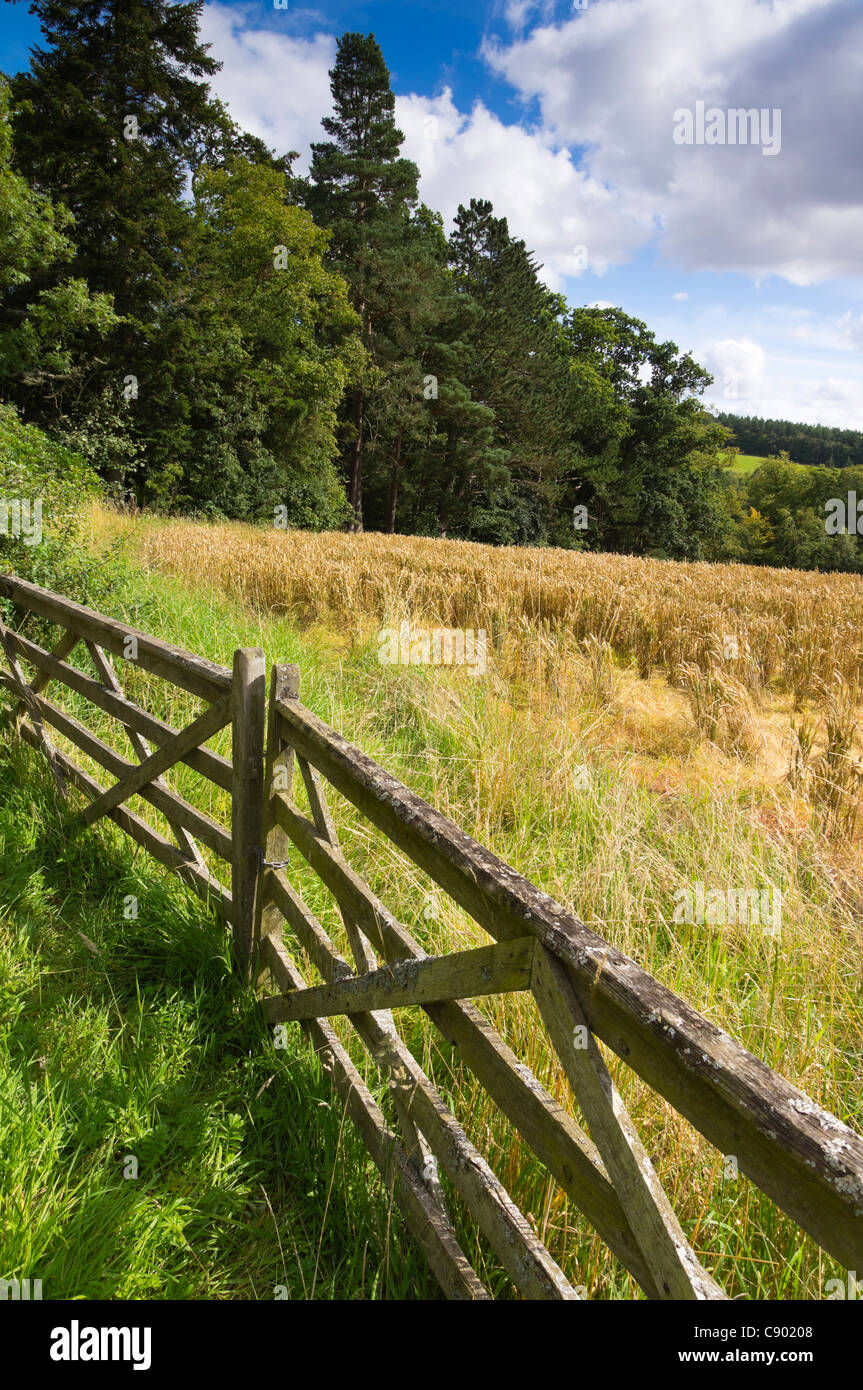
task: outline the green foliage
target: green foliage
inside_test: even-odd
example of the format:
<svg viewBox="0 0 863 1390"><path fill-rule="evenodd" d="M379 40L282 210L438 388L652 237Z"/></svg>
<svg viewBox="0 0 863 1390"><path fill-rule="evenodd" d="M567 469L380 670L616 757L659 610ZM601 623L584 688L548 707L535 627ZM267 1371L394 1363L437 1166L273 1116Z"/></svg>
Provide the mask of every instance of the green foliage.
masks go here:
<svg viewBox="0 0 863 1390"><path fill-rule="evenodd" d="M219 68L199 40L200 1L37 0L45 39L28 71L0 86L0 390L23 414L90 462L113 493L164 509L312 528L346 525L512 544L552 545L668 557L859 569L857 536L826 533L824 501L843 492L828 471L863 464L859 434L707 413L698 400L711 378L697 362L622 310L572 307L546 287L532 252L482 198L460 207L449 239L439 213L418 203L418 169L403 156L389 71L374 35L344 34L330 75L333 104L306 180L292 175L293 152L277 153L234 124L205 81ZM729 472L729 426L741 447L762 456L788 448L796 460L821 464L818 488L759 467L750 477Z"/></svg>
<svg viewBox="0 0 863 1390"><path fill-rule="evenodd" d="M22 423L14 407L0 404L0 569L75 597L78 602L97 603L110 588L114 555L95 558L84 541L83 533L89 503L100 494L99 480L82 459L32 425Z"/></svg>
<svg viewBox="0 0 863 1390"><path fill-rule="evenodd" d="M262 1299L297 1299L438 1297L437 1290L357 1132L332 1096L330 1080L298 1030L276 1051L251 990L231 967L229 936L220 920L106 821L85 835L73 834L75 810L59 806L44 759L7 735L0 759L0 1020L0 1267L6 1276L41 1279L45 1299ZM153 681L146 705L170 720ZM139 904L135 920L123 915L132 894ZM106 720L97 733L113 737Z"/></svg>
<svg viewBox="0 0 863 1390"><path fill-rule="evenodd" d="M46 194L34 190L13 167L13 145L8 82L0 75L0 390L16 398L31 399L37 394L59 415L67 398L80 388L92 363L92 352L118 322L109 295L91 293L84 279L66 277L63 269L74 258L75 250L69 234L74 219L63 205L55 206Z"/></svg>
<svg viewBox="0 0 863 1390"><path fill-rule="evenodd" d="M427 280L435 275L434 257L425 254L421 232L410 219L417 200L418 169L399 154L403 136L394 121L395 100L384 58L374 36L347 32L339 42L336 63L330 74L335 115L321 121L330 141L314 144L310 176L304 190L306 204L318 223L330 231L330 263L348 282L351 302L359 316L365 369L354 372L342 416L342 455L354 528L363 526L363 488L368 433L385 423L400 442L411 423L403 417L417 374L416 332L427 311ZM402 445L395 447L395 469ZM382 406L381 392L391 397Z"/></svg>
<svg viewBox="0 0 863 1390"><path fill-rule="evenodd" d="M863 466L863 432L850 429L720 413L716 418L732 432L736 443L743 454L755 455L765 458L787 453L791 459L801 464L837 468L843 468L854 465Z"/></svg>
<svg viewBox="0 0 863 1390"><path fill-rule="evenodd" d="M799 467L783 455L778 458L769 459L747 478L741 486L741 499L760 517L763 527L763 543L756 555L749 556L752 562L806 569L863 572L863 539L855 533L856 516L847 514L848 492L854 492L863 500L863 466L840 469ZM845 526L837 534L828 530L828 504L833 498L843 501Z"/></svg>
<svg viewBox="0 0 863 1390"><path fill-rule="evenodd" d="M197 36L202 4L172 4L165 0L89 3L79 0L39 0L32 7L42 24L45 43L34 51L30 70L12 78L16 166L32 182L69 208L74 217L74 251L69 265L72 277L111 297L119 320L109 340L72 395L59 400L32 389L17 396L33 420L51 429L73 427L79 444L87 448L94 432L103 438L90 457L121 486L133 488L143 500L149 478L171 468L185 441L185 360L177 356L176 312L189 293L183 251L192 228L192 214L183 194L204 143L231 136L223 108L211 101L204 77L219 69ZM130 375L137 379L138 399L126 401L123 386ZM51 289L57 275L45 271Z"/></svg>
<svg viewBox="0 0 863 1390"><path fill-rule="evenodd" d="M564 330L576 373L584 380L585 365L590 369L594 405L584 418L582 444L585 456L574 481L572 501L587 507L592 524L587 534L591 548L627 551L663 557L699 559L716 546L728 524L722 496L725 484L720 471L727 432L700 406L697 397L711 381L708 373L672 342L659 343L644 323L617 309L575 309L564 319Z"/></svg>
<svg viewBox="0 0 863 1390"><path fill-rule="evenodd" d="M181 506L208 507L236 517L273 520L275 506L286 508L281 518L293 526L326 527L344 522L348 510L333 463L338 406L349 376L359 370L362 356L357 337L358 319L350 307L345 282L322 262L327 240L307 211L287 203L284 172L234 156L219 168L201 170L196 178L194 234L189 252L194 290L177 325L188 338L188 461L169 500Z"/></svg>

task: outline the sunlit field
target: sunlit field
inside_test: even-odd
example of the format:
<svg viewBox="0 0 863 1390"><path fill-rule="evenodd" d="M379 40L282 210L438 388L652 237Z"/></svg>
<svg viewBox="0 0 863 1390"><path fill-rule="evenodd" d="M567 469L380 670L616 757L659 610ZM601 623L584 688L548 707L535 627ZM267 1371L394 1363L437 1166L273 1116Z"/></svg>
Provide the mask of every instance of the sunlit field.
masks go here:
<svg viewBox="0 0 863 1390"><path fill-rule="evenodd" d="M863 586L856 578L520 550L394 537L271 533L241 526L136 521L101 513L95 526L101 541L119 534L136 567L114 606L138 625L227 664L236 645L261 644L270 660L299 662L304 702L375 759L840 1118L860 1129L861 986L860 774L856 669ZM743 1177L729 1177L722 1157L609 1053L617 1080L696 1250L729 1292L752 1298L821 1298L834 1265ZM531 1217L569 1276L599 1298L635 1297L636 1287L419 1013L402 1011L399 1023L472 1137ZM343 846L355 867L430 951L483 943L481 930L333 793ZM402 621L488 630L490 659L484 676L461 667L381 665L379 629ZM715 888L781 893L781 933L773 935L757 923L688 922L680 917L681 892ZM510 996L482 1003L505 1038L567 1106L569 1091L527 997ZM341 949L348 950L332 900L295 855L294 879ZM156 679L134 672L133 693L176 722L189 698L172 691L175 708L160 708ZM481 1252L480 1274L503 1297L509 1282ZM186 795L202 800L194 773L173 773ZM210 786L208 809L218 816L220 792Z"/></svg>

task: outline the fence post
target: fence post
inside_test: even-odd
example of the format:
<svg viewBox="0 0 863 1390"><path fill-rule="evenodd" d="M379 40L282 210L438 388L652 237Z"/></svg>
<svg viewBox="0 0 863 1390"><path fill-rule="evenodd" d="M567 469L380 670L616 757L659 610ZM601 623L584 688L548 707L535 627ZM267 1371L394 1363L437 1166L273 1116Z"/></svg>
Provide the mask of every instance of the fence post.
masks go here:
<svg viewBox="0 0 863 1390"><path fill-rule="evenodd" d="M280 731L280 721L275 702L280 699L298 699L300 687L300 667L294 664L277 665L271 669L269 700L267 710L266 751L263 793L262 838L265 861L280 862L286 860L291 842L287 834L275 821L272 811L272 797L275 790L291 792L295 757L293 747L285 741ZM253 944L254 971L257 971L261 942L282 923L282 915L274 903L265 901L263 893L259 891L256 901Z"/></svg>
<svg viewBox="0 0 863 1390"><path fill-rule="evenodd" d="M245 969L249 968L255 913L256 889L260 871L259 859L263 797L263 764L266 714L266 669L264 653L260 648L248 648L235 651L233 666L232 885L233 915L233 936L236 954Z"/></svg>

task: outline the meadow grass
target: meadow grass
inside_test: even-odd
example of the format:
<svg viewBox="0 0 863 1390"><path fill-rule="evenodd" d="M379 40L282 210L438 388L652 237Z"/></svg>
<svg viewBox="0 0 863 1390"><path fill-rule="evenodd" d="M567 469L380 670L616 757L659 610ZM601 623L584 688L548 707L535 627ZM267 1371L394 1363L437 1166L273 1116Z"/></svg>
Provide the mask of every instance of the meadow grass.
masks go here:
<svg viewBox="0 0 863 1390"><path fill-rule="evenodd" d="M146 858L108 821L82 835L70 807L59 804L43 761L6 731L0 748L0 1277L42 1280L42 1298L299 1299L437 1297L437 1289L403 1231L401 1218L312 1051L294 1035L287 1050L277 1050L251 992L233 966L228 932L192 893Z"/></svg>
<svg viewBox="0 0 863 1390"><path fill-rule="evenodd" d="M755 456L739 453L737 453L733 463L727 471L743 475L749 475L767 461L766 456Z"/></svg>
<svg viewBox="0 0 863 1390"><path fill-rule="evenodd" d="M483 679L459 669L382 667L378 662L373 560L364 562L344 603L357 618L275 604L230 587L218 538L235 563L234 528L199 528L195 584L189 573L189 526L134 533L133 551L151 557L157 541L160 573L128 569L110 607L114 615L227 665L238 645L262 645L269 659L300 664L303 702L437 807L843 1120L861 1129L860 881L853 842L825 841L776 765L746 759L704 739L686 691L625 661L600 634L548 678L542 629L524 637L521 662L495 662ZM109 1201L117 1231L125 1201L139 1222L122 1239L125 1257L157 1291L166 1287L166 1241L184 1296L271 1296L268 1283L288 1283L293 1296L429 1296L431 1284L294 1029L289 1054L274 1053L246 993L229 970L223 932L156 868L146 868L110 827L68 849L36 758L18 752L4 790L14 810L0 821L10 884L37 882L2 897L25 1031L18 1070L44 1099L37 1130L12 1128L19 1183L58 1194L45 1210L29 1195L22 1229L41 1232L18 1273L40 1274L34 1258L77 1262L75 1279L104 1290L104 1243L69 1254L56 1208L62 1200ZM691 1240L727 1292L751 1298L818 1298L837 1267L640 1080L605 1054ZM480 1149L532 1219L567 1274L596 1298L636 1298L638 1290L419 1012L399 1013L402 1031ZM484 933L334 792L332 801L345 852L379 895L430 952L484 943ZM120 1178L120 1152L136 1152L125 1112L154 1121L159 1086L177 1074L192 1108L214 1102L218 1137L157 1172L153 1200L181 1213L166 1229L190 1231L172 1247L157 1215L136 1214L141 1188ZM116 1107L89 1149L57 1148L52 1115L71 1114L49 1091L71 1062L42 1035L62 1017L85 1076L117 1076ZM675 893L696 883L782 889L782 941L767 940L756 927L713 928L674 922ZM510 996L481 1003L508 1042L573 1114L568 1088L529 997ZM198 702L124 666L128 693L174 724L189 718ZM289 873L342 951L347 951L339 918L324 888L294 854ZM512 1288L454 1202L459 1233L491 1289L505 1298ZM146 875L154 903L133 924L117 919L125 869ZM183 767L171 782L218 818L226 814L224 795ZM59 885L40 845L44 822L59 853L85 857ZM330 537L308 538L301 571L318 540L324 592ZM298 582L288 547L271 587ZM144 1064L130 1039L140 1027L155 1030ZM183 1131L179 1114L158 1114L164 1139ZM429 542L418 542L417 583L426 581ZM120 866L114 897L106 896L104 863ZM225 1222L199 1247L218 1199ZM115 965L127 979L121 1009L114 1002ZM277 1278L279 1238L293 1278ZM202 1028L215 993L219 1001L216 1029ZM190 1170L203 1161L209 1180L194 1184ZM77 935L79 929L100 949L95 957ZM158 824L152 809L137 801L134 808ZM257 1210L263 1186L273 1210ZM363 1073L383 1093L369 1063Z"/></svg>

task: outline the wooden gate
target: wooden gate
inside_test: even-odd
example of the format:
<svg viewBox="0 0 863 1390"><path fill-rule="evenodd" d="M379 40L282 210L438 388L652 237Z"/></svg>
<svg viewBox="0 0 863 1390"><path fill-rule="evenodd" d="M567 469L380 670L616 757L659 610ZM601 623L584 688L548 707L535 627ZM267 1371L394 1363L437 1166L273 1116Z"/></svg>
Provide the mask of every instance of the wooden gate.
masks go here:
<svg viewBox="0 0 863 1390"><path fill-rule="evenodd" d="M264 655L259 649L238 650L232 671L17 578L0 574L0 596L56 626L61 634L50 652L0 621L0 641L9 669L0 673L0 682L18 697L17 726L23 738L46 755L59 793L65 797L70 782L89 799L82 818L86 826L107 815L161 864L172 870L204 898L216 904L233 927L238 951L247 958L251 942L261 833L263 753L266 686ZM205 708L185 729L177 730L126 697L108 653L152 673L205 702ZM123 757L44 693L51 682L65 686L117 720L125 730L137 762ZM231 823L227 828L168 788L163 775L181 761L231 795ZM61 734L117 780L106 788L53 744L49 728ZM172 842L122 804L137 793L165 816L176 840ZM206 867L198 841L231 867L231 890ZM229 723L233 731L232 761L202 746ZM80 644L86 648L100 677L96 680L67 661ZM36 676L28 681L21 668L22 659L35 668Z"/></svg>
<svg viewBox="0 0 863 1390"><path fill-rule="evenodd" d="M398 1033L392 1010L421 1007L557 1183L650 1298L709 1300L727 1296L697 1259L674 1213L596 1042L605 1043L821 1245L848 1268L863 1268L863 1140L348 743L300 703L298 667L274 667L267 709L264 656L257 648L237 651L232 672L12 576L0 576L0 596L56 625L63 634L50 651L0 623L0 639L8 665L0 681L17 699L16 719L23 738L45 753L62 796L71 782L85 795L84 826L108 815L145 850L219 907L232 926L238 957L270 991L261 1006L274 1029L296 1022L307 1032L447 1296L474 1299L490 1297L458 1239L439 1176L442 1171L517 1289L528 1299L581 1298ZM345 860L327 799L328 782L485 929L491 944L431 958ZM587 1132L559 1105L470 1000L530 990L587 1126ZM144 668L203 701L206 707L183 729L171 727L126 697L108 653ZM347 962L303 900L286 869L291 851L298 851L337 903L353 960ZM43 692L56 681L120 721L138 761L125 759ZM231 824L226 828L166 785L163 774L182 761L231 795ZM331 1021L344 1017L388 1083L398 1127L394 1132ZM106 788L53 744L48 728L56 730L116 779ZM172 830L175 844L122 804L137 793L163 814ZM229 723L234 731L231 761L203 746ZM198 843L231 866L231 890L208 869ZM66 660L82 642L100 678L83 673ZM308 982L296 958L299 944L324 982ZM302 785L308 815L293 797ZM22 660L37 672L28 681Z"/></svg>

